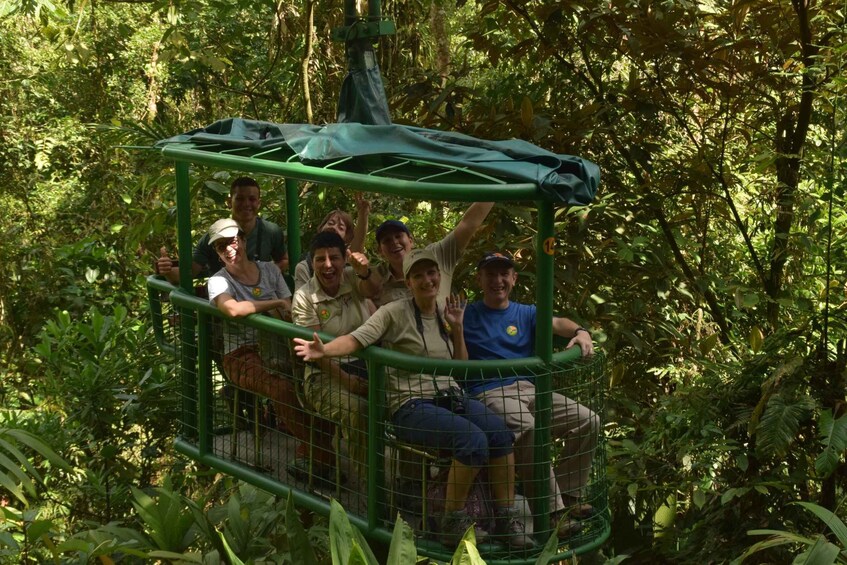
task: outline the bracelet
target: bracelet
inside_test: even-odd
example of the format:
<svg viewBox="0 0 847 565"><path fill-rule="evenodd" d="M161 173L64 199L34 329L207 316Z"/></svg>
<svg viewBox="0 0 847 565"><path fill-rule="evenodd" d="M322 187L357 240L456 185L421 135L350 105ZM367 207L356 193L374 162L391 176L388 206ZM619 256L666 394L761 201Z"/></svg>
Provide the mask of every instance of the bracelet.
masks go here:
<svg viewBox="0 0 847 565"><path fill-rule="evenodd" d="M581 331L586 332L591 338L591 332L585 328L581 326L578 326L574 333L574 337Z"/></svg>
<svg viewBox="0 0 847 565"><path fill-rule="evenodd" d="M368 274L364 275L364 276L357 273L356 272L356 276L362 280L367 280L371 277L372 273L372 269L368 266L367 273Z"/></svg>

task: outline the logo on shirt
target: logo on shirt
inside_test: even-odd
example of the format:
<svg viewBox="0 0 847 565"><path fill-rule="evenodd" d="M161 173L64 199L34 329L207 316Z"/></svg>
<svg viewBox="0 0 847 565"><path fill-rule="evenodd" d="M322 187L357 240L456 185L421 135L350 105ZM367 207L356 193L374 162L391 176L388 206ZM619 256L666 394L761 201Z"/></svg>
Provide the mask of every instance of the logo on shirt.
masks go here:
<svg viewBox="0 0 847 565"><path fill-rule="evenodd" d="M262 294L262 289L259 287L254 287L252 290L252 294L255 298L259 298Z"/></svg>
<svg viewBox="0 0 847 565"><path fill-rule="evenodd" d="M518 332L518 328L514 325L508 325L506 329L506 333L510 336L516 336Z"/></svg>
<svg viewBox="0 0 847 565"><path fill-rule="evenodd" d="M320 310L319 314L320 320L325 321L329 319L331 315L329 310L325 308Z"/></svg>

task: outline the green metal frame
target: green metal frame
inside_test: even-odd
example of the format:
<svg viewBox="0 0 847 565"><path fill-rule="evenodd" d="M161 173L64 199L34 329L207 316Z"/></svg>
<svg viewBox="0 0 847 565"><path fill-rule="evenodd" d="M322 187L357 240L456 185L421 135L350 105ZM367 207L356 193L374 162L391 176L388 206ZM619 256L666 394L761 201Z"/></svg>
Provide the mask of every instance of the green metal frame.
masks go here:
<svg viewBox="0 0 847 565"><path fill-rule="evenodd" d="M303 163L288 149L231 148L212 144L172 143L162 149L164 157L175 161L178 244L180 257L192 257L189 167L193 164L285 177L288 243L292 249L299 249L298 183L306 181L415 199L458 201L534 201L538 211L536 248L538 257L536 297L538 320L535 357L518 360L488 361L446 361L412 357L374 347L364 350L360 356L368 360L370 407L381 404L375 396L384 386L385 366L426 371L431 369L497 371L549 367L554 363L571 362L579 357L578 348L554 354L552 325L553 307L554 203L533 183L517 183L466 168L388 156L345 158L319 164ZM212 428L208 406L211 401L211 364L207 350L208 334L202 330L208 317L222 315L206 301L195 298L190 269L181 269L179 287L169 297L180 318L181 347L177 348L183 392L183 434L176 442L177 450L191 458L214 467L278 495L292 495L298 505L328 515L329 503L235 462L214 455L210 449ZM368 452L368 512L365 518L351 514L350 520L368 536L388 543L392 532L379 526L380 495L375 485L382 485L384 469L380 462L383 433L381 418L370 416L368 433L375 445ZM551 377L542 371L536 382L538 408L535 452L537 461L550 461ZM545 466L539 463L533 471L540 487L533 502L537 530L549 532L549 507ZM276 333L285 338L310 337L312 331L266 317L254 316L244 319L245 324ZM610 518L606 511L603 530L591 543L558 555L550 563L597 548L610 536ZM151 313L161 321L161 308L157 296L164 290L174 287L153 276L149 280ZM418 550L432 557L450 560L450 554L423 541ZM487 559L487 563L535 563L535 559ZM157 329L157 338L167 348L163 330ZM199 365L200 375L192 372Z"/></svg>

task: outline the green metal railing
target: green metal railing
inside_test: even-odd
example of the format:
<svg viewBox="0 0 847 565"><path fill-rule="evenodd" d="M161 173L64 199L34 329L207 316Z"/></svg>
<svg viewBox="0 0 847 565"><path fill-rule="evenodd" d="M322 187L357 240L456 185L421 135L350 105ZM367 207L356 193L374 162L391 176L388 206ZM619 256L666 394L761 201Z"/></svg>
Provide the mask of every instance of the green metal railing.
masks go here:
<svg viewBox="0 0 847 565"><path fill-rule="evenodd" d="M150 276L148 286L155 333L161 346L182 363L183 387L182 435L176 442L177 450L187 456L280 496L292 496L299 506L326 515L330 509L326 494L302 488L280 476L290 454L271 443L262 459L270 462L270 468L258 468L249 461L236 455L239 446L232 444L228 451L215 445L228 442L237 421L222 422L233 410L221 407L217 399L226 381L216 372L210 327L224 316L207 301L186 293L155 276ZM389 514L389 500L397 495L396 485L386 478L386 436L384 390L386 369L406 371L410 374L487 375L533 375L539 390L539 402L553 390L566 391L566 396L587 405L601 415L605 384L604 370L605 360L601 353L587 360L580 357L578 348L550 354L547 363L539 356L513 360L485 361L449 361L415 357L370 346L359 355L368 362L369 391L368 452L364 493L357 509L345 506L353 523L369 537L390 543L393 516ZM610 519L606 501L605 450L602 442L596 447L593 477L588 496L599 513L587 521L583 532L562 546L558 559L593 550L605 541L610 531ZM294 337L311 338L312 331L270 317L255 315L227 323L242 324L272 335L279 340L288 342ZM535 531L549 532L546 481L547 465L536 465L534 478L540 487L532 502ZM481 546L487 563L534 563L540 549L524 554L511 554L496 546ZM432 540L424 530L417 546L421 552L437 559L449 560L452 552ZM550 452L549 430L539 429L550 420L538 417L536 437L547 437L543 451ZM197 356L186 367L186 349ZM295 378L291 372L280 374L280 378ZM344 504L346 496L335 494ZM328 341L333 336L321 335Z"/></svg>

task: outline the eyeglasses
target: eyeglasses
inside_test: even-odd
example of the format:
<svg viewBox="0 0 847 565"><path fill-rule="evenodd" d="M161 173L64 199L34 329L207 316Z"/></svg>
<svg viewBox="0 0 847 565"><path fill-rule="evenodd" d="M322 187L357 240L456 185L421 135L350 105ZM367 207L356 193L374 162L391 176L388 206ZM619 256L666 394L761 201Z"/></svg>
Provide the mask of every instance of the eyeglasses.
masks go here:
<svg viewBox="0 0 847 565"><path fill-rule="evenodd" d="M228 239L220 239L214 243L214 248L216 252L221 253L225 251L227 247L233 244L237 244L237 240L244 237L245 235L243 231L239 230L236 237Z"/></svg>

